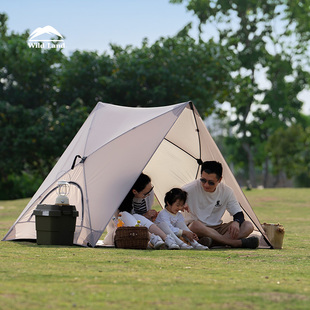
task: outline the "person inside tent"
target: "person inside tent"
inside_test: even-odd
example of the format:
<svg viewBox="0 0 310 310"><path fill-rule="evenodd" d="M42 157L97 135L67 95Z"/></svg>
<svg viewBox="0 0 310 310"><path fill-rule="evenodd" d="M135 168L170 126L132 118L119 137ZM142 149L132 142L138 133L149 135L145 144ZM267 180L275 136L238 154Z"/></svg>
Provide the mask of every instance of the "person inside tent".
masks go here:
<svg viewBox="0 0 310 310"><path fill-rule="evenodd" d="M188 193L179 188L174 188L165 194L164 203L165 201L165 208L160 211L155 221L158 227L162 229L166 234L170 234L174 237L175 241L180 248L186 250L194 249L199 250L206 250L209 248L197 242L198 238L196 234L191 231L185 224L183 215L179 211L183 210L185 206ZM179 238L182 237L191 244L189 245Z"/></svg>
<svg viewBox="0 0 310 310"><path fill-rule="evenodd" d="M185 221L191 231L197 234L200 243L209 246L214 245L221 245L239 248L239 247L256 249L259 246L259 240L256 236L248 237L253 231L254 227L252 223L244 219L244 215L239 203L235 197L233 190L222 182L222 175L223 169L221 163L214 161L207 161L202 164L201 171L201 178L190 183L182 187L188 194L188 210L183 211ZM234 219L228 223L223 223L222 217L227 210Z"/></svg>
<svg viewBox="0 0 310 310"><path fill-rule="evenodd" d="M179 247L176 243L172 235L168 235L163 232L154 222L157 216L158 212L151 208L153 204L154 200L154 195L153 188L150 177L142 172L121 204L118 209L119 215L125 226L135 226L139 220L141 226L146 226L151 234L150 239L151 246L155 249L159 249L164 243L168 249L179 249Z"/></svg>

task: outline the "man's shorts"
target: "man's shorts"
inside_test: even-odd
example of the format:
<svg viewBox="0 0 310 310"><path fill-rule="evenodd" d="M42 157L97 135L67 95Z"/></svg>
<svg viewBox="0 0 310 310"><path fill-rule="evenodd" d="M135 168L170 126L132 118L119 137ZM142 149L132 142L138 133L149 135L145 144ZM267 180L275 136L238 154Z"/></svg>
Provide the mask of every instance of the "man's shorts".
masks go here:
<svg viewBox="0 0 310 310"><path fill-rule="evenodd" d="M223 235L227 232L229 227L233 222L234 221L230 221L232 222L224 223L214 226L206 226L215 230L222 235Z"/></svg>

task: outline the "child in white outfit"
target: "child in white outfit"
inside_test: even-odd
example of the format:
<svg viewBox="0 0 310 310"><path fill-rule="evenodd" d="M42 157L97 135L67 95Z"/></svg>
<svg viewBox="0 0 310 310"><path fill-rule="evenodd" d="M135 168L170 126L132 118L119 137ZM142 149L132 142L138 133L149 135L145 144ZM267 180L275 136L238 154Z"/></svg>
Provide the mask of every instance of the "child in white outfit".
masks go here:
<svg viewBox="0 0 310 310"><path fill-rule="evenodd" d="M202 245L197 242L198 238L196 234L194 233L186 226L183 215L179 212L184 210L185 205L188 193L178 188L174 188L166 193L164 200L165 204L165 209L161 210L158 215L155 221L158 227L167 234L173 235L176 243L181 249L190 249L205 250L209 248ZM180 239L181 236L188 240L191 245L187 244Z"/></svg>

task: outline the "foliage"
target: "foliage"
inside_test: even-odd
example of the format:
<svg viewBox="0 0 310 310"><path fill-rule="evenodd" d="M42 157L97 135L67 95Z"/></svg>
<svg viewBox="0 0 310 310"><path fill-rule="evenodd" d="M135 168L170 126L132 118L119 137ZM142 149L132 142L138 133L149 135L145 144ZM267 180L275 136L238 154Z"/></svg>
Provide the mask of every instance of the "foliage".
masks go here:
<svg viewBox="0 0 310 310"><path fill-rule="evenodd" d="M76 51L68 57L64 56L61 50L28 48L27 44L28 30L21 34L8 33L6 23L8 17L4 14L0 14L0 32L1 36L0 47L0 112L2 145L0 155L4 159L0 164L2 197L17 198L22 191L22 181L18 190L17 180L28 172L30 178L43 179L48 173L80 127L96 103L100 101L129 106L159 106L192 100L201 113L211 113L216 102L227 100L233 85L229 72L237 67L233 52L211 41L207 43L197 43L187 34L191 27L189 24L174 37L160 39L151 46L145 39L141 48L112 46L113 55L99 55L95 52Z"/></svg>
<svg viewBox="0 0 310 310"><path fill-rule="evenodd" d="M37 178L41 180L45 177L54 165L56 159L61 153L86 118L86 112L83 106L73 103L72 107L66 106L62 106L58 109L57 118L54 118L49 107L43 106L32 109L27 109L20 105L15 106L4 102L0 102L0 119L1 121L0 134L2 138L1 144L0 155L2 159L0 163L1 181L1 193L2 197L18 198L23 191L25 184L21 182L12 186L12 180L18 180L18 176L22 177L25 173L29 174L29 178ZM31 194L27 191L27 195Z"/></svg>
<svg viewBox="0 0 310 310"><path fill-rule="evenodd" d="M6 20L7 18L5 14L0 14L0 23L1 27L0 34L0 95L1 101L8 102L12 105L17 106L24 106L22 108L33 109L52 105L55 100L55 87L58 76L58 69L57 65L63 60L63 54L53 49L45 49L28 48L27 43L27 39L29 35L28 31L21 34L7 33L6 26Z"/></svg>
<svg viewBox="0 0 310 310"><path fill-rule="evenodd" d="M0 163L0 181L1 197L6 198L16 198L30 194L29 189L33 193L36 182L29 181L35 179L42 180L53 166L57 158L72 138L85 119L87 112L79 100L74 100L68 105L57 105L59 86L60 65L64 60L64 56L61 51L30 48L27 45L28 31L22 34L8 33L6 25L7 18L6 14L0 14L0 56L0 130L1 142L0 155L2 159ZM28 186L23 182L28 179ZM27 173L29 178L24 178ZM26 192L24 187L28 188Z"/></svg>
<svg viewBox="0 0 310 310"><path fill-rule="evenodd" d="M35 191L36 191L43 181L42 175L37 174L33 174L26 172L21 173L23 174L12 174L8 175L5 182L0 182L0 199L14 199L17 197L27 197L32 196Z"/></svg>
<svg viewBox="0 0 310 310"><path fill-rule="evenodd" d="M260 1L250 0L171 0L172 3L187 3L187 9L195 14L199 20L200 40L203 40L204 25L212 24L216 26L219 43L234 51L240 63L240 68L232 73L236 87L230 101L235 117L231 124L248 158L249 176L254 186L256 182L254 165L261 166L266 160L266 153L261 151L269 136L280 127L291 125L299 121L302 103L297 97L300 92L308 86L309 72L305 70L309 64L309 56L308 51L310 27L309 20L310 9L309 1L272 1L266 0ZM263 84L258 81L262 75L267 79ZM234 161L241 161L237 156Z"/></svg>
<svg viewBox="0 0 310 310"><path fill-rule="evenodd" d="M107 77L111 76L113 69L113 59L109 56L104 54L100 56L95 52L75 51L70 57L64 58L61 64L61 73L59 77L59 90L57 98L57 106L65 106L70 105L78 100L79 105L87 107L87 111L90 112L98 101L109 101L109 97L106 94L106 85L105 81Z"/></svg>
<svg viewBox="0 0 310 310"><path fill-rule="evenodd" d="M115 67L107 87L107 92L110 98L118 98L119 103L129 106L157 106L192 100L201 113L213 111L215 102L219 101L223 102L229 95L229 91L232 86L232 80L228 74L236 65L233 54L228 50L213 42L197 44L188 34L189 26L186 26L177 36L169 38L161 38L150 47L145 39L141 48L133 48L129 46L124 49L116 45L112 45L115 61Z"/></svg>
<svg viewBox="0 0 310 310"><path fill-rule="evenodd" d="M300 113L302 103L297 96L309 83L309 74L306 70L309 61L307 52L309 39L309 1L199 0L170 0L174 3L187 2L187 8L199 18L199 41L189 36L191 24L185 25L176 36L161 38L151 45L144 39L141 47L111 45L112 55L105 54L99 55L95 52L77 51L66 57L61 50L28 48L27 43L29 31L19 34L7 31L7 15L0 13L0 133L1 137L0 188L3 197L16 198L29 193L36 183L29 180L43 180L98 101L130 106L161 106L191 100L202 115L209 115L215 111L222 117L226 115L220 106L225 101L230 103L234 117L229 124L233 136L221 139L222 149L227 149L228 157L238 171L249 171L248 176L255 187L255 172L263 166L268 170L269 160L266 154L266 142L280 128L286 128L300 122L305 130L307 121ZM284 154L269 151L272 161L273 172L277 174L281 170L276 164ZM206 37L206 27L211 23L217 27L217 34L213 37ZM263 74L266 79L266 85L260 85L258 77ZM310 155L304 149L304 162ZM300 170L306 179L308 171ZM26 186L23 182L28 179L30 184Z"/></svg>
<svg viewBox="0 0 310 310"><path fill-rule="evenodd" d="M277 174L283 171L291 178L296 175L308 175L310 178L310 166L309 162L310 158L310 126L304 130L301 125L293 125L287 128L280 128L271 135L266 146L268 152L272 162L273 168Z"/></svg>

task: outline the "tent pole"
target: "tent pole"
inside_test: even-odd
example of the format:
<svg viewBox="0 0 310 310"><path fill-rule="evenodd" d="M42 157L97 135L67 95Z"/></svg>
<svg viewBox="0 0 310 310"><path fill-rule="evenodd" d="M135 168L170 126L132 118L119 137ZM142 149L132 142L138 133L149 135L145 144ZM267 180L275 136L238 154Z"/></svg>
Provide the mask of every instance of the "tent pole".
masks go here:
<svg viewBox="0 0 310 310"><path fill-rule="evenodd" d="M272 250L273 248L273 247L271 243L269 241L265 236L264 233L260 229L255 223L250 216L244 209L240 203L239 204L241 208L252 221L253 225L255 225L255 226L261 234L262 234L263 238L268 245L269 245Z"/></svg>
<svg viewBox="0 0 310 310"><path fill-rule="evenodd" d="M194 120L195 121L196 129L198 137L199 147L199 159L196 159L197 163L198 163L198 167L196 173L195 179L197 179L199 173L199 169L203 162L201 158L201 143L200 134L196 117L193 103L190 100L189 105L192 111Z"/></svg>

